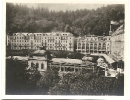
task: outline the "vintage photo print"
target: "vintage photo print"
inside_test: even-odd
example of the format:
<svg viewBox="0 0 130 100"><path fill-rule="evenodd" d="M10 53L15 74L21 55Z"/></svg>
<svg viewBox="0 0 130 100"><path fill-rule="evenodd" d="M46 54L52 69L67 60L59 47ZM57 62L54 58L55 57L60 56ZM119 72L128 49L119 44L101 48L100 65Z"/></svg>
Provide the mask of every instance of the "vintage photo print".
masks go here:
<svg viewBox="0 0 130 100"><path fill-rule="evenodd" d="M27 96L27 95L64 96L126 96L127 88L127 77L128 70L126 52L127 54L127 39L126 37L128 33L127 26L127 20L128 20L126 11L128 6L125 2L116 2L112 3L110 2L96 3L79 2L81 3L72 2L62 3L56 2L23 2L6 1L4 4L5 14L4 18L5 28L3 31L5 38L3 44L5 48L3 56L5 57L5 65L3 69L3 79L5 86L3 90L4 97L12 95L23 95Z"/></svg>

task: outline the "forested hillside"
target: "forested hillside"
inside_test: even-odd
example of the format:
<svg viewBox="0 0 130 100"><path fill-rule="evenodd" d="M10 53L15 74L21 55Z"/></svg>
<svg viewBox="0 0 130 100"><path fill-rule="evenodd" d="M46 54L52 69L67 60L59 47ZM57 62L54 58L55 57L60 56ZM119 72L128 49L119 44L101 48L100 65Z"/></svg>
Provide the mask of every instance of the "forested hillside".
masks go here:
<svg viewBox="0 0 130 100"><path fill-rule="evenodd" d="M94 9L90 10L85 9L73 11L64 11L66 12L61 11L57 12L55 11L51 11L47 8L43 7L44 8L39 7L35 8L29 8L25 5L17 4L7 3L6 8L6 33L10 33L11 34L15 32L45 32L60 31L64 31L73 33L75 36L84 35L92 34L97 35L101 35L104 33L107 35L109 31L110 26L110 22L111 20L121 22L118 24L122 24L122 21L119 20L124 20L124 11L125 13L124 5L107 5L109 6L99 8L95 10ZM116 27L112 27L113 29L119 26L117 25Z"/></svg>

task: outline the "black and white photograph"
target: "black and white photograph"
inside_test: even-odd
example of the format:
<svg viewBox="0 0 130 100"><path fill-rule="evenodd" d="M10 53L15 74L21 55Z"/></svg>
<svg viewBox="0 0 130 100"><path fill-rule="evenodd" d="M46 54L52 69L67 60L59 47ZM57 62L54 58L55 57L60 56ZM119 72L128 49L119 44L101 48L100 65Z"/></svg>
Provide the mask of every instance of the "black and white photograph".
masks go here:
<svg viewBox="0 0 130 100"><path fill-rule="evenodd" d="M125 4L114 4L106 3L102 4L86 3L40 3L6 2L5 31L5 72L5 95L56 95L73 96L77 95L82 96L124 96L125 78L125 69L129 66L125 66L126 63L124 59L125 43L125 21L126 23L125 16Z"/></svg>

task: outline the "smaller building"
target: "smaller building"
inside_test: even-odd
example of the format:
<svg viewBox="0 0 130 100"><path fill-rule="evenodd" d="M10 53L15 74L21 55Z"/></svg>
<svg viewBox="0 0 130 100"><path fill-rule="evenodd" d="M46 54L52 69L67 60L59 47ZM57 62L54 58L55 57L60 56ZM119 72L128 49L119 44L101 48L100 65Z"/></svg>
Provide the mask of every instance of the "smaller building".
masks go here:
<svg viewBox="0 0 130 100"><path fill-rule="evenodd" d="M49 60L47 56L47 51L45 50L37 50L29 54L28 65L28 69L30 69L37 68L39 72L40 71L46 71L47 69L48 64L48 60Z"/></svg>

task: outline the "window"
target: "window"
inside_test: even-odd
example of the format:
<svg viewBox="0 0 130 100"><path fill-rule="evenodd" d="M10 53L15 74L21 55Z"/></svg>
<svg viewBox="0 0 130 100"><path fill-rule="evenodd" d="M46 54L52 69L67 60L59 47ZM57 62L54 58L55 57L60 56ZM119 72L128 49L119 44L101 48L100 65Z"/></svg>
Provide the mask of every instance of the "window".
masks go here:
<svg viewBox="0 0 130 100"><path fill-rule="evenodd" d="M82 49L85 49L85 44L83 42L82 47Z"/></svg>
<svg viewBox="0 0 130 100"><path fill-rule="evenodd" d="M36 62L36 68L40 67L39 66L38 62L37 64Z"/></svg>
<svg viewBox="0 0 130 100"><path fill-rule="evenodd" d="M98 48L100 51L101 49L101 43L99 43Z"/></svg>
<svg viewBox="0 0 130 100"><path fill-rule="evenodd" d="M93 48L93 44L91 42L90 47L91 51Z"/></svg>
<svg viewBox="0 0 130 100"><path fill-rule="evenodd" d="M94 49L97 49L97 44L95 42L94 47Z"/></svg>
<svg viewBox="0 0 130 100"><path fill-rule="evenodd" d="M34 62L31 62L31 66L32 68L34 64L32 63Z"/></svg>
<svg viewBox="0 0 130 100"><path fill-rule="evenodd" d="M78 47L78 49L81 49L81 44L79 42Z"/></svg>
<svg viewBox="0 0 130 100"><path fill-rule="evenodd" d="M42 62L41 67L41 69L44 69L44 66Z"/></svg>
<svg viewBox="0 0 130 100"><path fill-rule="evenodd" d="M106 45L107 44L103 43L103 49L106 49Z"/></svg>

